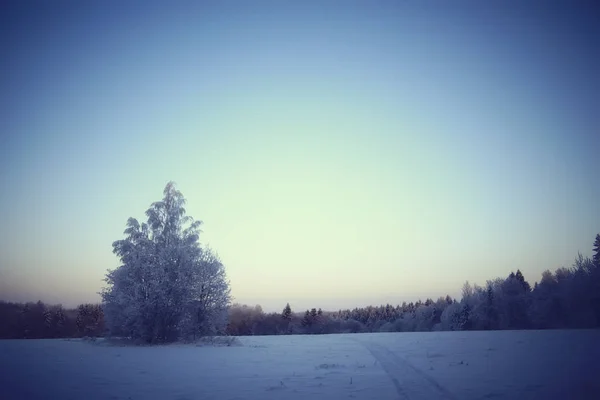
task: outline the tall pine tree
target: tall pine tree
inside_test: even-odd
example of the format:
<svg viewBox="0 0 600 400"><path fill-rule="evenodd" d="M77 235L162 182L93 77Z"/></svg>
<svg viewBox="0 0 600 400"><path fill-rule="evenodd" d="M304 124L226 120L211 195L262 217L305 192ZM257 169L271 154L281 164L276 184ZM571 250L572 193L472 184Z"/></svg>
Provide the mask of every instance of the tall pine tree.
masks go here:
<svg viewBox="0 0 600 400"><path fill-rule="evenodd" d="M595 265L599 268L600 268L600 234L597 234L594 243L594 253L592 259Z"/></svg>
<svg viewBox="0 0 600 400"><path fill-rule="evenodd" d="M287 321L290 321L292 318L292 311L290 306L289 303L287 303L282 312L282 318Z"/></svg>
<svg viewBox="0 0 600 400"><path fill-rule="evenodd" d="M306 311L302 320L301 323L303 327L310 327L312 324L312 318L309 310L306 310Z"/></svg>

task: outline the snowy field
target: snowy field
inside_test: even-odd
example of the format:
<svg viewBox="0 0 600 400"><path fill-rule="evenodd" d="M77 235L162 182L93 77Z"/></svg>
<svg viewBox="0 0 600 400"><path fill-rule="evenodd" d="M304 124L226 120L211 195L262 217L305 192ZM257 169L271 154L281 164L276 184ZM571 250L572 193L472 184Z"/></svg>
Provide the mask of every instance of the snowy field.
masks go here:
<svg viewBox="0 0 600 400"><path fill-rule="evenodd" d="M0 341L0 400L63 399L191 400L196 399L540 399L600 399L600 331L584 331L539 331L392 333L311 336L241 337L238 345L227 347L201 347L193 345L172 345L156 347L121 347L75 340L28 340Z"/></svg>

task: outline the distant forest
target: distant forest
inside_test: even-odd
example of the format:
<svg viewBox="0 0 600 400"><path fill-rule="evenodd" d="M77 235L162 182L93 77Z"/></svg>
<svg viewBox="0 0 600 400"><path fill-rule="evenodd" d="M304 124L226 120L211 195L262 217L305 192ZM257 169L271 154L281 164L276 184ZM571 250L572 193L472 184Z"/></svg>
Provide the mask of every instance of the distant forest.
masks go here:
<svg viewBox="0 0 600 400"><path fill-rule="evenodd" d="M394 306L390 304L330 312L315 308L296 313L287 304L280 313L264 313L260 306L251 307L234 303L229 309L229 319L225 334L234 336L255 335L352 333L367 332L407 332L463 330L552 329L600 328L600 233L595 237L593 258L583 257L580 253L571 268L560 267L553 273L548 270L543 273L540 282L531 287L520 271L512 272L506 277L487 281L486 286L464 284L460 302L448 296ZM105 335L103 310L100 304L83 304L75 309L66 309L59 305L47 305L41 302L24 304L0 301L0 339L97 337Z"/></svg>

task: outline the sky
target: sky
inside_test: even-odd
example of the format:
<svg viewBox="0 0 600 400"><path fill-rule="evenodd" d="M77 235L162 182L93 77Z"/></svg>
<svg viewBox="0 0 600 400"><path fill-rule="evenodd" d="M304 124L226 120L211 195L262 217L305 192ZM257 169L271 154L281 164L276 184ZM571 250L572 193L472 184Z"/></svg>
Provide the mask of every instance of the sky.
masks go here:
<svg viewBox="0 0 600 400"><path fill-rule="evenodd" d="M186 198L188 214L204 223L200 241L216 250L225 266L235 301L278 311L288 302L297 310L315 307L334 309L459 295L464 281L480 284L520 269L530 283L539 280L542 271L571 265L579 252L590 257L595 235L600 232L600 27L600 15L591 2L441 2L400 0L376 1L284 2L280 1L144 2L3 2L0 11L0 299L15 301L41 300L73 307L82 302L98 302L106 271L120 266L111 244L122 237L128 217L142 218L150 203L161 199L164 186L172 179Z"/></svg>

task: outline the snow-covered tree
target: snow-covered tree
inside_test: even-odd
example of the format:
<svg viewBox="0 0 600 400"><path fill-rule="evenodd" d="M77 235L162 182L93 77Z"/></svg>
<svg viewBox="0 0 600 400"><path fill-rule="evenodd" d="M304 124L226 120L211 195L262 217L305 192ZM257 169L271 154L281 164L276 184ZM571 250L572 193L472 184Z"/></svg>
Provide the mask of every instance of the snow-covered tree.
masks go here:
<svg viewBox="0 0 600 400"><path fill-rule="evenodd" d="M595 265L599 268L600 268L600 234L597 234L594 243L594 250L593 248L594 253L592 259Z"/></svg>
<svg viewBox="0 0 600 400"><path fill-rule="evenodd" d="M530 292L531 290L531 288L529 284L525 279L523 275L519 269L518 269L516 274L515 275L515 279L517 279L523 288L525 292Z"/></svg>
<svg viewBox="0 0 600 400"><path fill-rule="evenodd" d="M428 305L424 305L418 308L415 312L415 321L414 331L431 331L435 323L435 316L436 308L431 304Z"/></svg>
<svg viewBox="0 0 600 400"><path fill-rule="evenodd" d="M503 314L505 318L501 328L508 329L525 329L529 327L529 294L529 285L523 280L519 270L517 274L511 273L501 286L502 298Z"/></svg>
<svg viewBox="0 0 600 400"><path fill-rule="evenodd" d="M81 304L77 310L76 325L79 334L85 336L99 336L103 335L104 325L103 317L104 319L103 311L100 305L96 304Z"/></svg>
<svg viewBox="0 0 600 400"><path fill-rule="evenodd" d="M460 319L462 307L460 303L454 302L446 307L442 313L440 319L440 330L460 330L459 319Z"/></svg>
<svg viewBox="0 0 600 400"><path fill-rule="evenodd" d="M312 318L309 310L306 310L306 311L302 320L301 323L303 327L308 327L312 325L313 318L312 320Z"/></svg>
<svg viewBox="0 0 600 400"><path fill-rule="evenodd" d="M64 333L67 318L66 317L63 309L61 305L57 305L54 310L53 321L54 337L61 337Z"/></svg>
<svg viewBox="0 0 600 400"><path fill-rule="evenodd" d="M474 294L474 290L473 288L468 281L466 281L462 289L462 300L468 302L470 302Z"/></svg>
<svg viewBox="0 0 600 400"><path fill-rule="evenodd" d="M201 221L195 221L186 214L184 197L175 187L172 181L165 186L163 199L152 204L146 212L147 222L140 224L134 217L127 220L126 238L113 242L113 252L120 258L122 265L108 272L105 280L108 285L101 294L103 302L106 325L111 335L121 335L150 342L163 342L223 332L227 322L227 309L230 303L230 291L224 268L217 255L209 248L202 248L198 243Z"/></svg>
<svg viewBox="0 0 600 400"><path fill-rule="evenodd" d="M471 330L473 325L473 319L471 313L471 306L465 302L462 306L460 313L456 322L459 330Z"/></svg>
<svg viewBox="0 0 600 400"><path fill-rule="evenodd" d="M282 314L282 318L287 321L290 321L292 317L292 311L290 306L289 303L287 303L283 310Z"/></svg>
<svg viewBox="0 0 600 400"><path fill-rule="evenodd" d="M488 281L484 299L483 303L484 305L483 309L485 317L483 325L483 329L488 330L494 330L498 328L498 314L492 282Z"/></svg>
<svg viewBox="0 0 600 400"><path fill-rule="evenodd" d="M561 296L560 288L552 272L547 270L542 273L542 277L539 283L532 293L533 299L533 303L530 309L530 318L534 326L539 329L558 328L566 325L566 305Z"/></svg>
<svg viewBox="0 0 600 400"><path fill-rule="evenodd" d="M252 307L246 305L234 304L229 307L228 314L228 319L227 334L233 336L253 335L253 328L256 322L264 318L264 313L261 306L259 305Z"/></svg>

